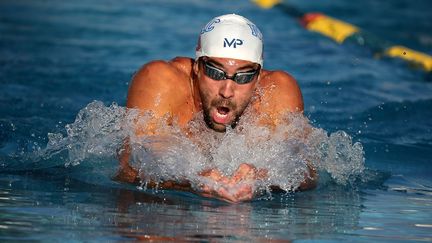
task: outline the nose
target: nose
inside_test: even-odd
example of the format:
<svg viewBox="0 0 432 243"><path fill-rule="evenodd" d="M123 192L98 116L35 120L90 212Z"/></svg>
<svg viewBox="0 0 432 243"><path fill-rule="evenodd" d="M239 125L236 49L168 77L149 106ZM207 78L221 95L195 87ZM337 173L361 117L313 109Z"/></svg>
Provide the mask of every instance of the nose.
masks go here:
<svg viewBox="0 0 432 243"><path fill-rule="evenodd" d="M219 81L221 85L220 86L219 91L219 95L224 98L227 99L232 98L234 95L234 90L235 86L234 81L233 81L230 79L227 79Z"/></svg>

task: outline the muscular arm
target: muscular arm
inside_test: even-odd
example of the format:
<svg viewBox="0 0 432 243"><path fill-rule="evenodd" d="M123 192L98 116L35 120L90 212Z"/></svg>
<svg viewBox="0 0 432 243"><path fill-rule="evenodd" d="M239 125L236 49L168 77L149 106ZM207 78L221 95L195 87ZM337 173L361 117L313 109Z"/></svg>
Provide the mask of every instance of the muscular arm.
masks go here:
<svg viewBox="0 0 432 243"><path fill-rule="evenodd" d="M186 102L184 98L187 91L187 83L183 82L185 78L185 73L170 62L160 61L154 61L145 65L134 75L129 88L127 99L127 108L131 108L138 109L142 115L146 112L152 112L151 118L144 124L136 124L135 131L136 136L154 135L157 128L160 122L165 122L170 123L174 112L178 106L182 106ZM120 166L120 170L114 179L120 181L131 183L135 182L139 182L138 172L134 168L129 165L130 146L128 138L124 144L119 156Z"/></svg>
<svg viewBox="0 0 432 243"><path fill-rule="evenodd" d="M283 116L285 116L287 112L302 113L304 109L302 94L297 82L294 78L285 72L279 71L272 72L265 73L261 81L262 88L264 91L260 104L258 108L263 113L268 115L266 120L260 121L264 124L272 127L276 127L284 122ZM298 189L302 191L314 188L316 186L317 178L317 174L314 167L309 163L308 166L309 173L305 175L305 179ZM310 131L304 131L306 136Z"/></svg>
<svg viewBox="0 0 432 243"><path fill-rule="evenodd" d="M127 108L136 108L143 112L148 111L153 112L152 121L144 126L137 127L137 134L142 135L154 134L154 130L158 125L154 123L158 121L163 117L168 117L168 123L174 115L178 115L179 107L186 107L183 111L186 113L191 111L187 109L188 106L186 97L188 96L189 87L188 81L189 79L187 75L175 66L172 62L158 61L153 61L142 67L133 78L128 92L127 101ZM180 115L179 119L183 122L184 117Z"/></svg>
<svg viewBox="0 0 432 243"><path fill-rule="evenodd" d="M298 85L295 79L287 73L282 71L265 72L261 81L261 88L264 92L261 96L261 101L258 105L257 109L263 114L267 114L271 121L265 121L266 123L270 122L275 127L283 122L282 116L287 112L303 113L304 108L302 95Z"/></svg>

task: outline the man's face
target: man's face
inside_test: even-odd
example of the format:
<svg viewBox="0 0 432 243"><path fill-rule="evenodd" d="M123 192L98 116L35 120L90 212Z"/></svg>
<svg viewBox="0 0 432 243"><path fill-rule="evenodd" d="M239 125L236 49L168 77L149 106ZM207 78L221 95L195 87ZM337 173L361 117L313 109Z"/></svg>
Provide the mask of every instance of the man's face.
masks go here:
<svg viewBox="0 0 432 243"><path fill-rule="evenodd" d="M219 132L225 132L227 126L235 127L241 115L248 105L251 99L258 82L259 77L259 65L248 61L224 58L216 58L202 57L195 65L194 70L196 74L205 122L212 129ZM246 83L240 84L231 79L238 72L237 76L241 76L245 77L243 73L249 74L249 77L252 77L250 81ZM208 72L216 73L224 75L219 71L223 71L230 78L218 80L211 76ZM255 70L256 74L252 75Z"/></svg>

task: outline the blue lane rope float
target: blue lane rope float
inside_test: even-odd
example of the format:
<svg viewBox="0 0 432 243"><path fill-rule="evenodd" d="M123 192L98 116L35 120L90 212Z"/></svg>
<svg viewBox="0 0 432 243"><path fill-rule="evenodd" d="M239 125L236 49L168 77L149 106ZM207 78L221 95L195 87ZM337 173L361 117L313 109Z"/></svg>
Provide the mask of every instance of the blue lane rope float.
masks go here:
<svg viewBox="0 0 432 243"><path fill-rule="evenodd" d="M280 8L289 15L300 20L301 24L307 29L321 34L335 41L340 44L347 42L354 42L360 45L369 47L377 57L385 56L391 58L398 58L403 60L415 67L421 69L430 74L432 73L432 56L418 51L416 51L404 46L391 44L390 42L384 41L373 35L351 24L345 22L325 15L321 13L303 13L294 7L284 3L280 0L252 0L256 4L262 8L267 9L275 7Z"/></svg>

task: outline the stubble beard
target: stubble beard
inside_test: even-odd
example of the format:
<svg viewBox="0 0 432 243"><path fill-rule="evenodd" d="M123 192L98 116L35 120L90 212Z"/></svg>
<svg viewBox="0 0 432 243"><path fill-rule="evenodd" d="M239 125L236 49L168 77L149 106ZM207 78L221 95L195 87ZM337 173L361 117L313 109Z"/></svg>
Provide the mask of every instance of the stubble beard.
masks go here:
<svg viewBox="0 0 432 243"><path fill-rule="evenodd" d="M218 107L223 106L229 108L230 112L234 112L234 120L229 124L226 125L229 126L233 129L237 126L241 116L249 103L248 101L243 103L239 106L234 102L228 99L220 98L216 98L211 101L205 96L203 96L202 101L203 116L206 124L209 128L218 132L226 132L226 127L222 124L216 124L212 119L210 115L210 111L212 107Z"/></svg>

